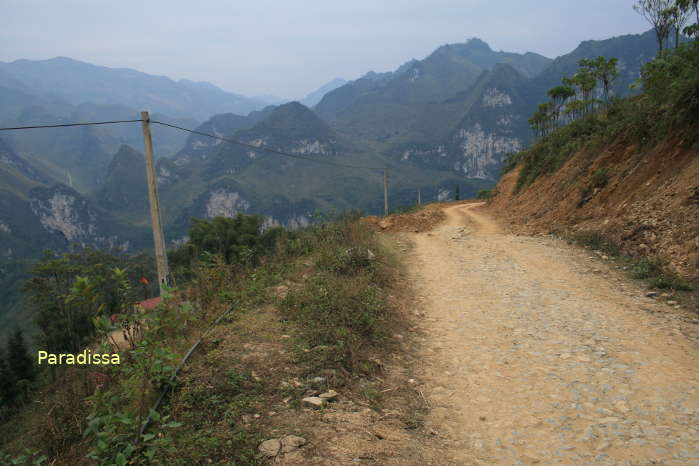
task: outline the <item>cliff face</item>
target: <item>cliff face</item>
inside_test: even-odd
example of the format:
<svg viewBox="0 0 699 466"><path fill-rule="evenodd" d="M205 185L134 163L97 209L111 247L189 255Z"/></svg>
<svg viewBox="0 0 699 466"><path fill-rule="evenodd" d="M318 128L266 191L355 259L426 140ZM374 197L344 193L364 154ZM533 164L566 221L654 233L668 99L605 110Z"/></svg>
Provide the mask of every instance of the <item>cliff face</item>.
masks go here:
<svg viewBox="0 0 699 466"><path fill-rule="evenodd" d="M540 177L516 194L515 190L519 168L507 173L501 178L489 206L509 223L513 230L531 233L598 233L619 245L625 253L642 255L658 261L679 275L691 279L699 279L699 146L691 132L687 131L651 148L641 148L621 143L611 144L601 150L583 150L576 153L555 173ZM607 186L597 187L602 183L593 183L593 172L606 169Z"/></svg>

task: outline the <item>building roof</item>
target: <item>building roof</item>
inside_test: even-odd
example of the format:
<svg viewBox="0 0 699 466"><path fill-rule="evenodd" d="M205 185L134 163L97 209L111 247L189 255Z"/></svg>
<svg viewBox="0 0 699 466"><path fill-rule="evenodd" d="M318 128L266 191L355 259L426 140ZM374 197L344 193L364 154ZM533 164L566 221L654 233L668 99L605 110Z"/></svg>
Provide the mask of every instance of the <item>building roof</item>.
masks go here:
<svg viewBox="0 0 699 466"><path fill-rule="evenodd" d="M136 304L146 310L151 310L155 308L159 305L161 301L161 297L155 297L147 300L141 301Z"/></svg>

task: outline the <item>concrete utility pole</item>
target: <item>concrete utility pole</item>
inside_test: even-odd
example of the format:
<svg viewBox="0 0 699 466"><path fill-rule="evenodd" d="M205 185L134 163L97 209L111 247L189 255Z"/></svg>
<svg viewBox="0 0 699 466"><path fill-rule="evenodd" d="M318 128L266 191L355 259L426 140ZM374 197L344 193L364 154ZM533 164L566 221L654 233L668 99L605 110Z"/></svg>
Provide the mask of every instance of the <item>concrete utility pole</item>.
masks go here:
<svg viewBox="0 0 699 466"><path fill-rule="evenodd" d="M384 169L383 173L384 195L384 216L388 216L388 178L387 169Z"/></svg>
<svg viewBox="0 0 699 466"><path fill-rule="evenodd" d="M167 258L163 231L162 226L154 165L153 149L150 128L149 112L143 111L141 115L145 151L147 182L153 235L155 248L156 262L160 291L160 295L163 296L164 287L170 285L170 276Z"/></svg>

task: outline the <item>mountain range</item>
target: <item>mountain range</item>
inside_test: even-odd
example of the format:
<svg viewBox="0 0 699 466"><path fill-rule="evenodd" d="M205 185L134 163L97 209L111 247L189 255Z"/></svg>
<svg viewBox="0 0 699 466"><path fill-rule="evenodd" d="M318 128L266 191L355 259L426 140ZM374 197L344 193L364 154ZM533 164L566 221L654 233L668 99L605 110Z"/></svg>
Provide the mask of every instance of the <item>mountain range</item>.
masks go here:
<svg viewBox="0 0 699 466"><path fill-rule="evenodd" d="M153 119L243 143L237 144L152 124L157 163L156 170L166 236L173 243L186 237L191 217L232 216L240 212L261 214L266 225L305 226L320 212L356 209L379 214L383 208L383 169L389 172L389 198L391 207L415 204L418 188L424 201L452 199L457 185L464 198L496 183L505 154L525 148L532 140L527 118L546 97L547 90L575 72L580 58L618 57L621 74L613 89L618 96L629 95L629 86L639 75L640 67L655 56L656 46L652 32L603 40L583 42L572 52L552 60L534 53L519 54L494 51L480 39L441 46L423 60L411 60L390 73L369 72L355 81L333 80L300 102L271 105L223 91L209 84L175 81L130 70L99 67L62 58L37 62L22 60L0 64L0 126L10 126L139 118L138 109L150 108ZM66 250L72 243L135 251L151 244L140 123L118 125L0 132L0 288L17 289L17 263L37 256L43 249ZM262 146L289 154L284 156L262 150Z"/></svg>
<svg viewBox="0 0 699 466"><path fill-rule="evenodd" d="M46 98L57 98L75 106L87 103L113 105L147 109L154 113L165 114L177 118L186 118L202 121L217 113L228 112L246 114L272 103L278 103L279 98L252 98L222 90L210 83L185 80L176 81L164 76L154 76L131 69L103 67L64 57L59 57L46 60L18 60L8 63L0 61L0 86L21 90L28 94Z"/></svg>

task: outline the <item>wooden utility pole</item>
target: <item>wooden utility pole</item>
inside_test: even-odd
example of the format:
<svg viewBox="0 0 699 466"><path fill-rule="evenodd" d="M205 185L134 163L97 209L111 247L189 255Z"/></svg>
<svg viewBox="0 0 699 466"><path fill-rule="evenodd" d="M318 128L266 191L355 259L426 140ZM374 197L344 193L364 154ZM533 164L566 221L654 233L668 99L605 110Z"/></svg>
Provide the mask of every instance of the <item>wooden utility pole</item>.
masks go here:
<svg viewBox="0 0 699 466"><path fill-rule="evenodd" d="M163 296L164 287L170 285L170 276L160 212L156 178L155 173L152 141L150 129L150 121L148 111L142 111L141 116L144 141L148 190L152 227L155 249L157 271L161 297Z"/></svg>
<svg viewBox="0 0 699 466"><path fill-rule="evenodd" d="M387 169L384 169L383 173L384 195L384 216L388 216L388 178Z"/></svg>

